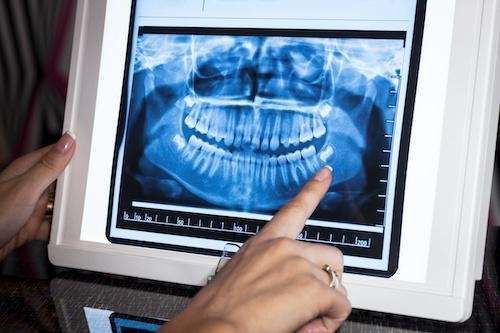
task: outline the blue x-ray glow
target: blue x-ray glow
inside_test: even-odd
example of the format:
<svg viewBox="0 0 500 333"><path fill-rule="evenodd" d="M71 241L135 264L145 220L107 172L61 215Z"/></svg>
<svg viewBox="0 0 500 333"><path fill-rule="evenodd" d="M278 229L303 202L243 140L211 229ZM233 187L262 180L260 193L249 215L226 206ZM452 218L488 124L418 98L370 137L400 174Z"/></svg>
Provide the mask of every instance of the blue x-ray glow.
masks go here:
<svg viewBox="0 0 500 333"><path fill-rule="evenodd" d="M145 192L152 191L164 202L211 206L227 209L257 212L272 212L296 195L300 188L324 165L334 167L334 181L320 208L331 209L349 203L349 207L365 204L379 190L373 169L382 150L387 149L384 134L390 131L389 124L396 118L391 92L397 91L404 53L404 41L393 39L323 38L141 34L137 41L129 121L129 144L138 147L128 158L137 160L137 170L131 171Z"/></svg>

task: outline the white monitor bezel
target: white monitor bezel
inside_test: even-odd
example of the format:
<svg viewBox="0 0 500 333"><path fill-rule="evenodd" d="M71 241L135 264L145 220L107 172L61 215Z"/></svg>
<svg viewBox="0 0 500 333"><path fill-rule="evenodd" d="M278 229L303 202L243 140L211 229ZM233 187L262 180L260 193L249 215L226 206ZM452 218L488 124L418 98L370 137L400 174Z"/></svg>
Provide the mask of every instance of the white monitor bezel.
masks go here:
<svg viewBox="0 0 500 333"><path fill-rule="evenodd" d="M476 251L480 227L484 224L492 164L491 150L498 112L494 108L498 100L487 103L489 96L485 91L493 92L493 78L476 90L476 72L494 69L494 51L498 49L498 35L494 29L499 17L484 14L492 27L481 27L484 5L498 15L498 3L493 0L472 2L464 0L428 1L422 56L409 156L403 220L402 244L412 237L405 226L423 221L432 225L428 254L416 259L428 261L425 283L414 283L388 279L347 274L345 280L354 307L444 320L457 321L467 318L471 310L473 288L477 269L474 260L482 251ZM109 181L111 171L99 166L101 161L108 158L99 147L105 146L114 147L114 142L94 142L95 124L104 124L114 141L116 126L109 122L105 110L119 110L121 87L103 90L103 87L113 87L117 77L123 78L123 72L100 71L112 61L124 67L130 14L130 0L87 1L81 0L78 4L65 128L74 131L78 138L78 150L71 165L59 180L49 254L52 261L57 265L201 286L217 264L217 258L200 255L112 244L81 241L80 236L86 196L90 194L103 202L93 208L107 211L108 197L109 186L101 186ZM92 185L91 178L100 180L101 189ZM430 125L426 120L430 114L437 120ZM426 195L429 187L433 189L434 195ZM426 188L421 179L428 180ZM422 160L431 161L423 165Z"/></svg>
<svg viewBox="0 0 500 333"><path fill-rule="evenodd" d="M141 246L203 254L220 252L227 242L222 240L156 233L152 233L140 228L134 230L118 226L119 217L118 208L122 190L122 170L124 170L125 148L128 135L128 120L132 96L134 63L137 39L141 28L148 33L187 34L222 34L236 35L269 34L273 36L304 36L322 38L381 38L400 41L405 44L402 62L400 89L395 111L394 130L391 134L390 160L387 164L388 178L386 182L383 226L362 226L355 224L328 222L311 219L307 221L306 225L326 225L332 228L366 231L375 229L382 230L383 237L380 258L349 255L345 253L344 260L346 271L368 275L390 277L398 270L399 245L404 191L397 191L396 188L404 188L406 168L406 157L411 129L411 122L418 72L425 7L425 0L408 0L401 4L402 9L392 14L405 19L390 21L365 19L361 24L359 19L351 23L346 19L336 19L326 22L322 20L315 21L296 18L292 20L271 20L264 18L257 18L240 20L228 18L229 13L213 13L224 17L215 19L207 15L192 17L187 15L196 11L192 9L178 12L166 10L155 1L133 1L132 21L130 25L125 70L129 72L124 78L121 101L121 106L118 135L119 141L115 145L110 201L106 237L112 243ZM239 211L227 211L161 203L143 202L137 197L132 203L132 207L151 208L152 219L158 212L165 211L197 213L211 215L215 217L223 216L254 220L268 220L273 216ZM129 223L140 223L140 216L127 210ZM84 233L89 230L84 224L82 230L82 239L91 241L93 238ZM412 274L416 278L415 271L425 272L425 267L406 274ZM343 16L337 12L334 16L347 17L348 5ZM157 227L163 222L151 221ZM235 17L241 15L241 11L235 11ZM187 219L196 220L196 214ZM190 1L193 6L200 2ZM170 216L170 221L174 221L175 217ZM265 11L268 16L273 12ZM420 280L424 279L421 272ZM231 7L226 7L230 12Z"/></svg>

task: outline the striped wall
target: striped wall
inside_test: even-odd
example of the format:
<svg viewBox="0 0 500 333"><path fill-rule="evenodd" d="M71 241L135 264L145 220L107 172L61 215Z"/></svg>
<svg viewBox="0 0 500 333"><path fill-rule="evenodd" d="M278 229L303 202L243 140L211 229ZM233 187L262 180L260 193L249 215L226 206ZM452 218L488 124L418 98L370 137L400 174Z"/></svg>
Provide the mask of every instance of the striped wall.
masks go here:
<svg viewBox="0 0 500 333"><path fill-rule="evenodd" d="M0 0L0 169L12 159L24 153L54 141L60 133L63 115L67 75L69 64L71 32L75 5L76 0Z"/></svg>

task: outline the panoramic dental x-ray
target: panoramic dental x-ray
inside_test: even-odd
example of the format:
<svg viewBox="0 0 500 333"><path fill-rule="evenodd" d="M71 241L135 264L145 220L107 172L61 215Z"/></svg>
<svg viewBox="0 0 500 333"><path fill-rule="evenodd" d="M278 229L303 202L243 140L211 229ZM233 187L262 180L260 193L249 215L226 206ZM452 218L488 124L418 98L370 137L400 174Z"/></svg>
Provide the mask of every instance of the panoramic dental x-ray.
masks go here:
<svg viewBox="0 0 500 333"><path fill-rule="evenodd" d="M124 130L124 153L119 176L118 226L136 230L162 232L160 223L192 228L193 219L198 221L199 230L169 231L177 234L242 242L263 225L248 224L237 226L241 221L215 221L212 217L206 227L195 213L235 217L234 213L244 213L246 218L263 222L298 193L302 186L321 168L328 165L334 169L334 181L311 219L319 222L323 230L308 230L301 237L307 240L314 231L317 241L325 239L336 246L335 234L322 235L329 223L384 228L392 143L405 51L405 37L310 36L300 35L238 30L223 33L216 29L201 30L194 33L162 28L140 27L131 55L128 99L124 105L128 108ZM383 232L369 238L367 233L354 235L350 253L371 252L370 257L379 259L382 252ZM237 237L225 229L233 222L231 231L241 231ZM178 210L187 214L181 217L167 214ZM157 209L161 205L161 210L136 211L141 208ZM154 222L147 226L132 222Z"/></svg>

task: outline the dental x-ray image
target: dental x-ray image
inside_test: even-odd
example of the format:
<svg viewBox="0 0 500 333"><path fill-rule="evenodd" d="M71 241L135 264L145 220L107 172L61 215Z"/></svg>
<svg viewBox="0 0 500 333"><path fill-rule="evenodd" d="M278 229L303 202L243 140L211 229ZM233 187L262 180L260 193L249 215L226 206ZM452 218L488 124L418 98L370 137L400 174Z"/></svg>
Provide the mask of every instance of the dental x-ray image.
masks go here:
<svg viewBox="0 0 500 333"><path fill-rule="evenodd" d="M383 224L386 190L393 131L405 45L402 38L384 38L273 36L242 34L182 34L141 28L132 61L133 71L122 178L122 200L137 200L174 205L271 214L298 193L301 187L323 166L330 165L334 170L334 180L327 194L314 214L313 219L369 225Z"/></svg>

